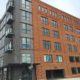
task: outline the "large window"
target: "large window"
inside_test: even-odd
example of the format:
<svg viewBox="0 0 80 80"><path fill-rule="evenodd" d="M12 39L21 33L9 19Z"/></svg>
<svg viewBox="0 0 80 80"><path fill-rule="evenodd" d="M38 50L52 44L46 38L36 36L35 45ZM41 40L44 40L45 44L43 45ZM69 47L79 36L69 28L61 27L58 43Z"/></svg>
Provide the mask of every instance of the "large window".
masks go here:
<svg viewBox="0 0 80 80"><path fill-rule="evenodd" d="M74 29L73 28L69 26L69 30L72 32L74 32Z"/></svg>
<svg viewBox="0 0 80 80"><path fill-rule="evenodd" d="M78 73L80 73L80 67L78 67Z"/></svg>
<svg viewBox="0 0 80 80"><path fill-rule="evenodd" d="M57 42L55 42L54 45L55 50L56 50L60 51L61 49L61 43Z"/></svg>
<svg viewBox="0 0 80 80"><path fill-rule="evenodd" d="M48 24L48 18L45 17L41 17L41 23L44 24Z"/></svg>
<svg viewBox="0 0 80 80"><path fill-rule="evenodd" d="M44 62L52 62L52 55L44 55Z"/></svg>
<svg viewBox="0 0 80 80"><path fill-rule="evenodd" d="M64 29L67 30L68 30L68 26L66 25L64 25Z"/></svg>
<svg viewBox="0 0 80 80"><path fill-rule="evenodd" d="M28 9L29 10L30 9L31 11L31 4L30 0L22 0L22 7Z"/></svg>
<svg viewBox="0 0 80 80"><path fill-rule="evenodd" d="M59 38L60 36L59 32L57 31L53 31L53 34L55 38Z"/></svg>
<svg viewBox="0 0 80 80"><path fill-rule="evenodd" d="M80 62L80 57L78 56L76 56L75 59L76 62Z"/></svg>
<svg viewBox="0 0 80 80"><path fill-rule="evenodd" d="M5 46L5 51L10 50L14 49L13 48L13 45L11 41L6 45Z"/></svg>
<svg viewBox="0 0 80 80"><path fill-rule="evenodd" d="M31 13L26 11L22 11L22 20L25 20L29 22L32 22L32 14Z"/></svg>
<svg viewBox="0 0 80 80"><path fill-rule="evenodd" d="M80 34L80 29L76 29L76 33L79 34Z"/></svg>
<svg viewBox="0 0 80 80"><path fill-rule="evenodd" d="M63 61L63 57L60 55L59 54L56 58L57 62L62 62Z"/></svg>
<svg viewBox="0 0 80 80"><path fill-rule="evenodd" d="M78 42L80 43L80 38L78 38Z"/></svg>
<svg viewBox="0 0 80 80"><path fill-rule="evenodd" d="M22 23L22 32L28 34L26 33L30 33L32 29L32 26L28 24Z"/></svg>
<svg viewBox="0 0 80 80"><path fill-rule="evenodd" d="M73 48L75 52L77 52L77 48L74 44L73 47Z"/></svg>
<svg viewBox="0 0 80 80"><path fill-rule="evenodd" d="M68 51L71 52L72 52L72 45L70 44L68 44Z"/></svg>
<svg viewBox="0 0 80 80"><path fill-rule="evenodd" d="M70 56L69 59L70 62L74 62L75 61L74 56Z"/></svg>
<svg viewBox="0 0 80 80"><path fill-rule="evenodd" d="M72 42L73 41L75 41L75 39L74 35L71 35Z"/></svg>
<svg viewBox="0 0 80 80"><path fill-rule="evenodd" d="M65 35L66 39L66 40L70 40L69 34L67 34Z"/></svg>
<svg viewBox="0 0 80 80"><path fill-rule="evenodd" d="M31 63L31 54L22 54L22 63Z"/></svg>
<svg viewBox="0 0 80 80"><path fill-rule="evenodd" d="M22 48L25 49L32 49L33 47L33 43L31 38L22 38Z"/></svg>
<svg viewBox="0 0 80 80"><path fill-rule="evenodd" d="M77 74L78 73L78 69L74 67L70 70L72 70L72 74Z"/></svg>
<svg viewBox="0 0 80 80"><path fill-rule="evenodd" d="M42 32L44 36L50 36L50 32L49 29L43 28L42 27Z"/></svg>
<svg viewBox="0 0 80 80"><path fill-rule="evenodd" d="M49 41L44 40L43 43L43 47L46 49L50 49L51 47L51 42Z"/></svg>
<svg viewBox="0 0 80 80"><path fill-rule="evenodd" d="M59 26L58 25L57 21L52 20L51 22L51 26L55 27Z"/></svg>

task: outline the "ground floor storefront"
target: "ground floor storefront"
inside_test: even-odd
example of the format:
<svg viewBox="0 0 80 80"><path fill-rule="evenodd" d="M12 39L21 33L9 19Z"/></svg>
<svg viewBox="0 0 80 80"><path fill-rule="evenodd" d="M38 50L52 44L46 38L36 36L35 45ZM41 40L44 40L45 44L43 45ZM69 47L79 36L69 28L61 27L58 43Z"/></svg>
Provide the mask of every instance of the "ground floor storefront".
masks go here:
<svg viewBox="0 0 80 80"><path fill-rule="evenodd" d="M37 66L40 64L9 64L1 68L0 69L0 80L80 80L80 78L79 77L69 78L67 77L66 79L65 74L65 70L63 69L53 69L43 70L39 69L41 70L39 71Z"/></svg>
<svg viewBox="0 0 80 80"><path fill-rule="evenodd" d="M0 80L36 80L36 66L33 64L34 65L30 64L11 64L7 65L1 68L0 71Z"/></svg>

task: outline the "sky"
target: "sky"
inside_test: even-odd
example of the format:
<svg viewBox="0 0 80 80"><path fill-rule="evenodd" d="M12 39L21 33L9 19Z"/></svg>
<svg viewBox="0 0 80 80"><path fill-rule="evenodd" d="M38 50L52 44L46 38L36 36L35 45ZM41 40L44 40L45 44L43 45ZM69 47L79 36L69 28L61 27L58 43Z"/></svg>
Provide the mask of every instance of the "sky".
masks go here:
<svg viewBox="0 0 80 80"><path fill-rule="evenodd" d="M80 18L80 0L40 0L47 3L51 5L52 6L57 8L70 14L79 18ZM6 8L6 4L8 0L0 0L0 20L4 14Z"/></svg>

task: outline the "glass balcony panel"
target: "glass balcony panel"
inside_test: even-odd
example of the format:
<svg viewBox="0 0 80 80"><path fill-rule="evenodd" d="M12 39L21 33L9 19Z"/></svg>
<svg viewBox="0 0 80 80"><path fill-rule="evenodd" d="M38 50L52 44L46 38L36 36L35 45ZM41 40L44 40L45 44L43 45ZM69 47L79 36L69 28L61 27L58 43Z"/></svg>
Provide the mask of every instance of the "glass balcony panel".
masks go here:
<svg viewBox="0 0 80 80"><path fill-rule="evenodd" d="M5 52L7 53L11 53L13 51L12 42L8 43L5 47Z"/></svg>
<svg viewBox="0 0 80 80"><path fill-rule="evenodd" d="M13 18L12 14L10 14L8 13L6 18L7 24L12 24L13 20Z"/></svg>
<svg viewBox="0 0 80 80"><path fill-rule="evenodd" d="M13 5L13 1L11 0L9 0L8 4L7 2L6 10L9 12L13 11L14 7Z"/></svg>
<svg viewBox="0 0 80 80"><path fill-rule="evenodd" d="M5 36L6 34L6 37L11 38L13 37L13 30L14 29L11 28L7 29Z"/></svg>

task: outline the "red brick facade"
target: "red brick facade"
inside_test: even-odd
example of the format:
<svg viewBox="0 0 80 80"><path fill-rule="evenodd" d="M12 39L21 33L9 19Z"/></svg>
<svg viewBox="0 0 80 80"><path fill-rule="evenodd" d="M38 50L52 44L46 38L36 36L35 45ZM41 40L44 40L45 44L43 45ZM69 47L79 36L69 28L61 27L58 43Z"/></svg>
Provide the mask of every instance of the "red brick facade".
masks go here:
<svg viewBox="0 0 80 80"><path fill-rule="evenodd" d="M79 23L80 19L79 19L57 9L46 4L42 2L37 0L33 0L32 2L33 16L33 27L34 43L34 59L35 63L39 63L39 65L37 65L37 69L36 72L37 76L37 80L44 79L46 79L46 70L53 70L60 69L64 69L64 77L79 77L80 75L80 73L76 74L72 74L71 68L74 67L80 67L80 63L79 62L77 63L76 61L71 63L69 60L69 56L79 56L80 58L80 43L78 41L79 36L80 38L80 34L79 34L75 31L79 30L80 23L79 25ZM51 42L51 49L44 49L43 46L43 40L47 40ZM47 54L52 55L52 62L50 63L44 62L44 55ZM50 36L44 36L42 33L42 29L43 27L49 29L50 31ZM77 51L76 53L73 49L70 53L68 50L68 48L67 44L71 44L73 47L73 45L77 46ZM61 51L59 51L55 50L54 46L54 42L58 42L61 43ZM67 34L71 36L72 35L74 35L75 39L75 42L71 40L71 37L69 41L66 40L65 34ZM41 16L48 18L48 24L44 25L41 22ZM63 57L63 61L60 63L59 64L56 60L56 57L57 55L61 55ZM54 38L53 35L53 31L58 31L60 33L60 37L58 38ZM58 24L57 28L55 28L51 26L51 22L52 20L56 21ZM73 28L74 31L70 31L70 29L67 30L67 32L64 28L64 24L65 24ZM44 9L48 9L46 10L48 11L44 10ZM54 12L54 14L51 13ZM43 9L41 8L45 8Z"/></svg>

